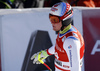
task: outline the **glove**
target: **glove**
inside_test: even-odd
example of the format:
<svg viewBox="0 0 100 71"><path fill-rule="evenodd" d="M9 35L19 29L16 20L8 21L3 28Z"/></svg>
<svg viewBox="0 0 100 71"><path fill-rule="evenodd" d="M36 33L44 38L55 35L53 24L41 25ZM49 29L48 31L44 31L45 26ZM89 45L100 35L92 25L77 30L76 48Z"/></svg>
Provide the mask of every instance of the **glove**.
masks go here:
<svg viewBox="0 0 100 71"><path fill-rule="evenodd" d="M36 53L32 55L31 60L33 60L33 64L41 64L42 63L43 65L43 61L49 56L46 51L47 50L41 50L41 51Z"/></svg>

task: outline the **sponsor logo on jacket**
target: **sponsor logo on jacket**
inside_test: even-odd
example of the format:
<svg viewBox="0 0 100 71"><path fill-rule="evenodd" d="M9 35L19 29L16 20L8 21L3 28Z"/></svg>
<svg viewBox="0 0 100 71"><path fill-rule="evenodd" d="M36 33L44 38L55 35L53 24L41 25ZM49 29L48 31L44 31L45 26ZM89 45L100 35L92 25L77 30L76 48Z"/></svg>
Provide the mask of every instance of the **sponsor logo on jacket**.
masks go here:
<svg viewBox="0 0 100 71"><path fill-rule="evenodd" d="M71 68L72 66L72 51L71 50L72 46L71 45L67 48L69 49L69 53L70 59L69 57L70 63Z"/></svg>

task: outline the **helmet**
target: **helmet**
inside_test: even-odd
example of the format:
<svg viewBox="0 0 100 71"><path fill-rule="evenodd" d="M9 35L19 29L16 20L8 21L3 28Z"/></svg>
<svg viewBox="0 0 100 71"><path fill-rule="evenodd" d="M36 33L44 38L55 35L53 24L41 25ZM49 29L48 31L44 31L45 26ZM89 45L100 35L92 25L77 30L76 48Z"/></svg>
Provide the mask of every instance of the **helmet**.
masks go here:
<svg viewBox="0 0 100 71"><path fill-rule="evenodd" d="M68 26L72 21L73 15L73 11L69 3L61 2L54 4L51 8L49 15L54 15L60 17L60 19L62 22L62 26L65 27L63 26Z"/></svg>

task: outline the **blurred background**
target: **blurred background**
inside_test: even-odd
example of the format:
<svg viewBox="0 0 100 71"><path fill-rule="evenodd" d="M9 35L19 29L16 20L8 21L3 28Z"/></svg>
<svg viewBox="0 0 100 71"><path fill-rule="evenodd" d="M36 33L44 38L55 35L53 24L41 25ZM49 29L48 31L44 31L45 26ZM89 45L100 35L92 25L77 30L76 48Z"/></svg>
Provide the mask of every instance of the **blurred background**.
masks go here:
<svg viewBox="0 0 100 71"><path fill-rule="evenodd" d="M65 1L63 2L67 2L71 4L71 6L77 6L90 7L100 7L100 0L0 0L0 8L7 8L5 9L10 8L33 8L46 7L50 7L54 4L58 2Z"/></svg>

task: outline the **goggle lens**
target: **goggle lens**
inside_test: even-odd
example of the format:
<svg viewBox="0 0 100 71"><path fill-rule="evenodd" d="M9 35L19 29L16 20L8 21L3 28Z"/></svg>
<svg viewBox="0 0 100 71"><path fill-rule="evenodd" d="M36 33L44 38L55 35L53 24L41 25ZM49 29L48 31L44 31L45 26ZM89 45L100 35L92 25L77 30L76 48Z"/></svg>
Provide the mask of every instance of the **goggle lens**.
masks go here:
<svg viewBox="0 0 100 71"><path fill-rule="evenodd" d="M53 23L59 23L60 22L60 18L56 16L49 16L50 22Z"/></svg>

